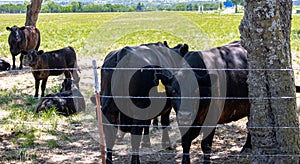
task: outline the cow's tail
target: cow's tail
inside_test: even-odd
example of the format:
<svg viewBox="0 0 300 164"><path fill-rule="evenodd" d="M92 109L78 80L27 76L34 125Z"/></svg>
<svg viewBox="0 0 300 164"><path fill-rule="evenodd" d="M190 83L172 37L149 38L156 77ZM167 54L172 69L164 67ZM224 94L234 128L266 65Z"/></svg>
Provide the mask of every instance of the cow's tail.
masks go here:
<svg viewBox="0 0 300 164"><path fill-rule="evenodd" d="M77 59L74 65L74 69L75 67L76 69L80 74L81 72L81 71L77 63Z"/></svg>
<svg viewBox="0 0 300 164"><path fill-rule="evenodd" d="M73 51L75 55L75 59L76 59L74 64L74 68L76 68L76 72L77 70L80 74L81 72L77 62L77 56L74 48L70 46L68 48L72 51Z"/></svg>
<svg viewBox="0 0 300 164"><path fill-rule="evenodd" d="M73 68L76 69L72 71L74 82L74 83L77 87L79 90L79 84L80 78L77 72L81 73L79 66L78 67L77 56L75 50L73 47L69 46L68 48L75 54L75 60Z"/></svg>

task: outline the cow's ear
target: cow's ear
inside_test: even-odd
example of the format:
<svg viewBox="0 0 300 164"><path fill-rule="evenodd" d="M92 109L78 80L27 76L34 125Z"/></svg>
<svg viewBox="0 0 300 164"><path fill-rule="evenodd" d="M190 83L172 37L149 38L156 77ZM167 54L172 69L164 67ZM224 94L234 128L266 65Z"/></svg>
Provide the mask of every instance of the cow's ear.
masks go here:
<svg viewBox="0 0 300 164"><path fill-rule="evenodd" d="M175 50L178 54L179 53L180 56L184 57L185 55L189 50L189 46L186 44L179 44L171 49Z"/></svg>
<svg viewBox="0 0 300 164"><path fill-rule="evenodd" d="M168 41L164 41L163 43L165 47L166 46L168 49L169 47L169 46L167 42Z"/></svg>
<svg viewBox="0 0 300 164"><path fill-rule="evenodd" d="M40 55L44 53L44 51L43 50L39 50L37 53L37 55Z"/></svg>
<svg viewBox="0 0 300 164"><path fill-rule="evenodd" d="M196 74L196 76L198 83L201 87L210 87L215 84L218 79L218 76L214 74L207 74L203 76L200 76Z"/></svg>
<svg viewBox="0 0 300 164"><path fill-rule="evenodd" d="M11 28L10 27L6 27L6 30L11 31Z"/></svg>
<svg viewBox="0 0 300 164"><path fill-rule="evenodd" d="M28 55L28 51L22 50L21 49L21 54L26 55Z"/></svg>
<svg viewBox="0 0 300 164"><path fill-rule="evenodd" d="M189 50L189 46L187 44L183 44L185 45L181 46L179 52L180 50L180 54L183 58L185 55Z"/></svg>
<svg viewBox="0 0 300 164"><path fill-rule="evenodd" d="M25 26L19 28L20 30L24 30L25 28Z"/></svg>
<svg viewBox="0 0 300 164"><path fill-rule="evenodd" d="M160 79L163 85L170 85L172 81L173 79L174 81L174 76L170 71L164 70L159 70L161 71L156 71L154 75L155 77L155 81L158 81Z"/></svg>

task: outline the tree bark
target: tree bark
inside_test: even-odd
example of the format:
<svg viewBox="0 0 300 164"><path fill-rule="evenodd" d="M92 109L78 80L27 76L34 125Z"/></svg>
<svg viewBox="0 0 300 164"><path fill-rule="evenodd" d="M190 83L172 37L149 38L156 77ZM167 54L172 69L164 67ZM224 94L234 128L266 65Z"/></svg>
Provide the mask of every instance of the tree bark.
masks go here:
<svg viewBox="0 0 300 164"><path fill-rule="evenodd" d="M278 70L281 69L288 69L292 68L290 45L291 18L292 10L292 0L244 0L245 13L239 28L240 29L242 45L246 48L249 54L248 59L249 69L257 69L249 71L248 79L249 89L249 96L251 99L251 109L248 128L252 137L253 154L252 159L253 163L299 163L299 124L298 115L296 112L296 101L294 75L292 70Z"/></svg>
<svg viewBox="0 0 300 164"><path fill-rule="evenodd" d="M27 9L26 18L25 26L36 26L37 21L38 19L38 15L41 9L41 7L43 0L31 0L31 4L27 5Z"/></svg>

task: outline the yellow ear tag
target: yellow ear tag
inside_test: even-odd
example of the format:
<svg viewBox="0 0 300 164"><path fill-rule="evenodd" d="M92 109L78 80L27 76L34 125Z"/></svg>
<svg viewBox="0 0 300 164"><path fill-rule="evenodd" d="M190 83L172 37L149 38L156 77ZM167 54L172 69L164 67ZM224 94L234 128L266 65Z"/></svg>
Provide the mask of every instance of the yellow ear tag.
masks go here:
<svg viewBox="0 0 300 164"><path fill-rule="evenodd" d="M165 89L165 87L162 83L160 79L159 82L159 83L157 87L157 92L162 93L166 92Z"/></svg>

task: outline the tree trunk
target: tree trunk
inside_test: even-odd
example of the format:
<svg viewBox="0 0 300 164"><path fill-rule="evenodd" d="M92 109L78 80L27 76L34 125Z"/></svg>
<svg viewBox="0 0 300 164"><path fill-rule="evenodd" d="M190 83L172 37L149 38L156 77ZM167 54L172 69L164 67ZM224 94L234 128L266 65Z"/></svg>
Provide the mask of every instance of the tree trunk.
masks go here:
<svg viewBox="0 0 300 164"><path fill-rule="evenodd" d="M32 4L27 5L27 9L26 18L25 26L29 26L29 25L33 26L37 26L36 25L38 19L38 15L41 9L42 1L44 0L32 0L31 3Z"/></svg>
<svg viewBox="0 0 300 164"><path fill-rule="evenodd" d="M299 126L298 115L296 112L296 101L294 75L292 69L290 45L291 17L292 11L292 0L257 0L259 1L248 0L244 1L245 12L239 28L240 29L242 45L246 48L249 54L248 64L250 69L257 69L249 71L248 79L249 89L249 96L251 99L251 109L248 127L252 137L253 152L252 163L299 163ZM278 70L280 69L290 69L288 70Z"/></svg>
<svg viewBox="0 0 300 164"><path fill-rule="evenodd" d="M238 13L238 6L236 2L235 7L235 13Z"/></svg>

